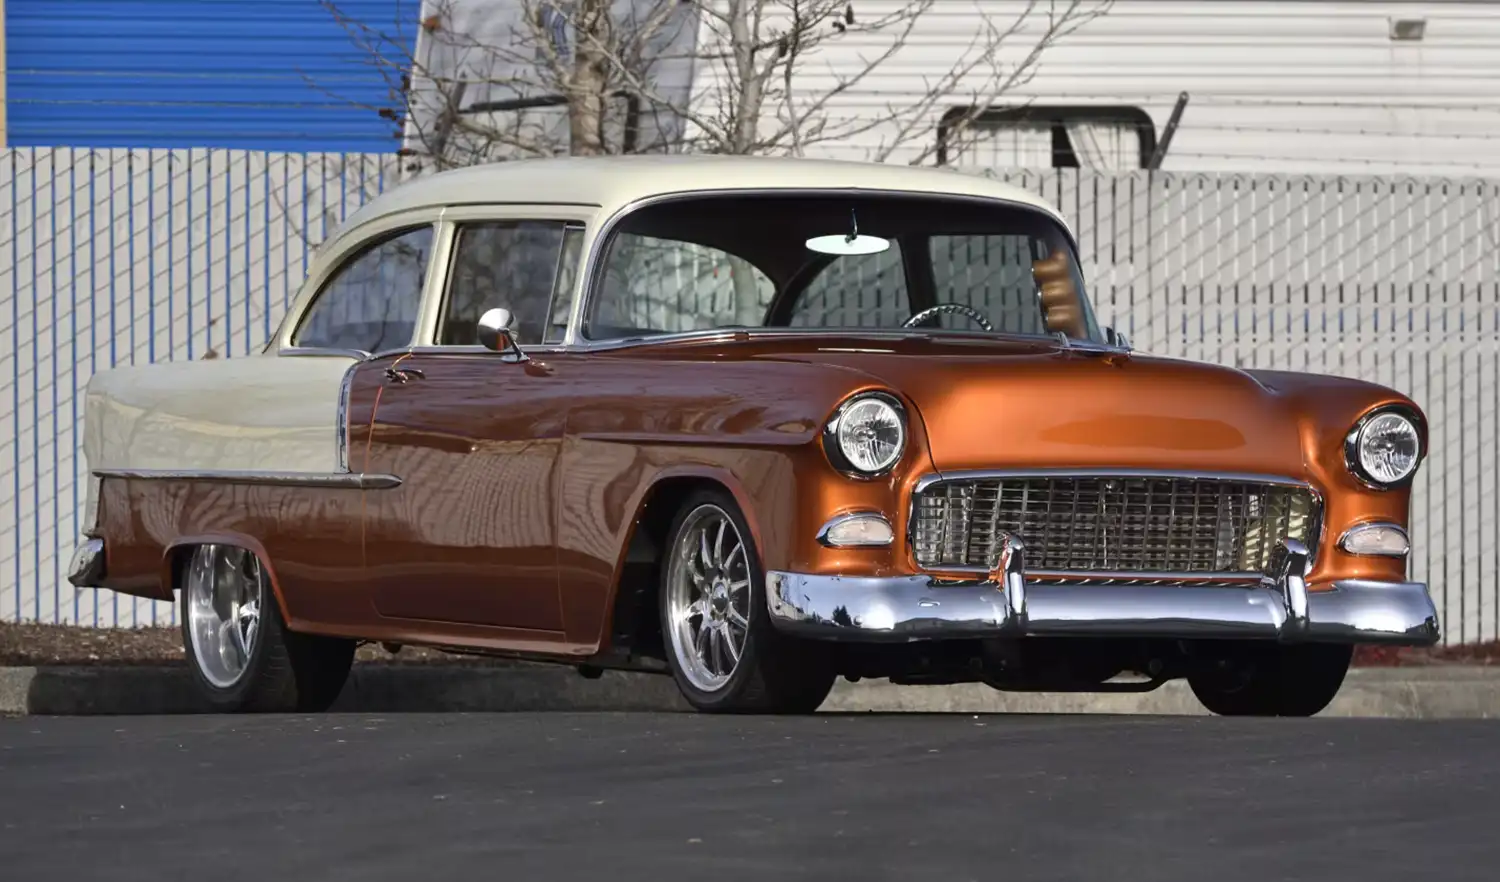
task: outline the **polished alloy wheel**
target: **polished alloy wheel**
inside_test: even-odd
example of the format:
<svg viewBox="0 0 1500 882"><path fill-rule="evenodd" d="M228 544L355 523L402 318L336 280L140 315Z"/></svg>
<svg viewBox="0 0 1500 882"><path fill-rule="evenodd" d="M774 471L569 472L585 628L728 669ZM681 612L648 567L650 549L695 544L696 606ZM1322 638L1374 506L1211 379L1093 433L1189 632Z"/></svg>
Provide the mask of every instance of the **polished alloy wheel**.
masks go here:
<svg viewBox="0 0 1500 882"><path fill-rule="evenodd" d="M234 546L210 544L197 547L190 561L184 587L187 593L187 630L198 667L204 678L215 687L227 689L238 683L249 667L259 635L266 580L260 561L255 554Z"/></svg>
<svg viewBox="0 0 1500 882"><path fill-rule="evenodd" d="M742 537L727 513L716 505L703 503L684 519L670 558L667 585L670 640L684 676L696 689L712 693L725 685L736 670L746 645L751 599L750 570Z"/></svg>

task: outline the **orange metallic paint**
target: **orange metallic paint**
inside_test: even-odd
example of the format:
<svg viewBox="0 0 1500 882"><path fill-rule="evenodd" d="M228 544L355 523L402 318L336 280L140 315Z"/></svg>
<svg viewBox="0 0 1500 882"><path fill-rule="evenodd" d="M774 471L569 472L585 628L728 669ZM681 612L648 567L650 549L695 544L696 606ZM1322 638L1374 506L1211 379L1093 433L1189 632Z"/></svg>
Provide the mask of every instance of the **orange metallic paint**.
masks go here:
<svg viewBox="0 0 1500 882"><path fill-rule="evenodd" d="M1343 462L1343 437L1361 415L1377 405L1413 402L1389 389L1348 379L1269 371L1246 371L1135 354L1110 357L1066 349L1049 340L1020 341L915 332L908 336L843 334L684 341L597 351L546 353L523 365L491 353L415 354L401 360L427 374L394 393L379 361L358 369L350 413L352 466L403 477L396 490L337 490L105 480L100 510L111 584L116 590L161 597L162 552L185 536L241 536L261 542L288 617L303 630L385 640L577 657L604 649L627 549L653 488L670 479L698 479L726 486L743 508L765 567L817 573L883 574L912 571L906 533L908 500L916 480L939 469L1070 467L1259 472L1307 480L1324 496L1324 531L1310 585L1315 591L1336 578L1404 579L1405 560L1352 557L1333 545L1349 526L1374 519L1407 524L1409 490L1370 490L1350 476ZM822 451L820 430L841 399L864 388L893 390L909 408L910 446L889 475L863 481L837 473ZM814 536L828 517L854 510L882 511L899 536L891 549L823 548Z"/></svg>
<svg viewBox="0 0 1500 882"><path fill-rule="evenodd" d="M560 635L563 630L557 583L555 470L567 411L557 406L556 391L561 378L530 372L489 352L442 354L419 352L397 360L377 359L357 367L356 375L381 376L383 386L371 429L367 471L401 477L401 486L365 495L365 573L377 611L388 617L514 628ZM403 382L384 378L386 368L422 372Z"/></svg>

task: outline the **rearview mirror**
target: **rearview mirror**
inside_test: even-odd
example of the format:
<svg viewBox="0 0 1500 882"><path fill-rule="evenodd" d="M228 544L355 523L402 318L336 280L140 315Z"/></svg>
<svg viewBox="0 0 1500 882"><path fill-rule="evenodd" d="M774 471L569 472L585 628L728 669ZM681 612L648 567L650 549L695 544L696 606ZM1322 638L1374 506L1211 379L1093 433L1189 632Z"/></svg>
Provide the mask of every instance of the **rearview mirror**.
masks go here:
<svg viewBox="0 0 1500 882"><path fill-rule="evenodd" d="M509 310L502 308L493 308L484 312L477 322L477 336L481 344L492 351L503 353L513 353L517 361L526 360L526 356L521 351L515 341L511 327L513 319Z"/></svg>

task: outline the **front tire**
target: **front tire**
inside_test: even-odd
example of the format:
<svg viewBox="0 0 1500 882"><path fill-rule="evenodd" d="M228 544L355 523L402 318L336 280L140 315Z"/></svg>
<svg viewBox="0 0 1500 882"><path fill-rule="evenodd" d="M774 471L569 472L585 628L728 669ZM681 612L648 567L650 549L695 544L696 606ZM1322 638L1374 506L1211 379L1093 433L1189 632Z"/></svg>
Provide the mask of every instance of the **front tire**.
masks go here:
<svg viewBox="0 0 1500 882"><path fill-rule="evenodd" d="M765 574L747 523L730 494L721 490L702 490L690 496L673 522L661 577L659 610L668 664L682 694L693 707L701 712L803 714L815 712L830 692L837 677L823 647L775 632L765 602Z"/></svg>
<svg viewBox="0 0 1500 882"><path fill-rule="evenodd" d="M1316 715L1328 706L1340 690L1352 660L1353 645L1309 644L1291 645L1270 644L1251 647L1233 657L1190 673L1187 678L1194 695L1211 713L1224 716L1263 716L1306 717Z"/></svg>
<svg viewBox="0 0 1500 882"><path fill-rule="evenodd" d="M195 547L181 574L181 622L186 657L199 692L216 712L321 712L331 706L343 689L352 665L355 641L297 633L287 630L264 567L257 555L236 545L208 544Z"/></svg>

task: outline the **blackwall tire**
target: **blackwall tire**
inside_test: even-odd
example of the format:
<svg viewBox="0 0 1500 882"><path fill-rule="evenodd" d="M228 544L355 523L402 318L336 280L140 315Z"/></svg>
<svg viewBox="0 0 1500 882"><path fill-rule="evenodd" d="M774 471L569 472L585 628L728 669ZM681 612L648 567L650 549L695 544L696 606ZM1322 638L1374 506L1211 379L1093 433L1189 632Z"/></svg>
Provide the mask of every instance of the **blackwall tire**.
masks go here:
<svg viewBox="0 0 1500 882"><path fill-rule="evenodd" d="M219 712L322 712L332 705L344 687L352 665L356 641L296 633L287 629L263 564L253 552L230 545L211 544L193 547L179 575L181 625L186 659L199 692L211 708Z"/></svg>
<svg viewBox="0 0 1500 882"><path fill-rule="evenodd" d="M831 690L837 677L823 646L776 633L765 604L765 573L747 523L730 493L706 488L688 498L672 523L662 567L658 609L669 668L683 696L697 711L720 713L808 714L817 710Z"/></svg>
<svg viewBox="0 0 1500 882"><path fill-rule="evenodd" d="M1234 670L1203 670L1190 673L1187 679L1196 698L1212 713L1223 716L1261 716L1310 717L1326 709L1340 690L1352 660L1353 645L1322 644L1278 645L1256 646L1244 654L1242 667Z"/></svg>

